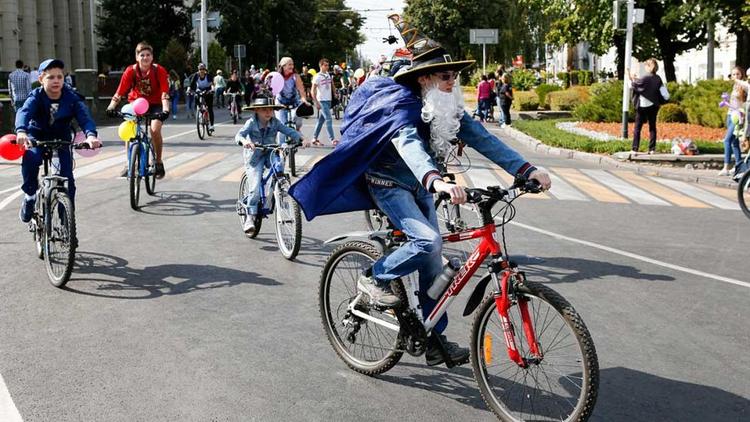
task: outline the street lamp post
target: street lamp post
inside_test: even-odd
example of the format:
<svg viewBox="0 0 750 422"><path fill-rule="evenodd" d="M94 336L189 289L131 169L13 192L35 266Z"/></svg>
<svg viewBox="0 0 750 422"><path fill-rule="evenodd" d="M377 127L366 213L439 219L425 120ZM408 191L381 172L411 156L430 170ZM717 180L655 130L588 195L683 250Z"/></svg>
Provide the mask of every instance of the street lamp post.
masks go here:
<svg viewBox="0 0 750 422"><path fill-rule="evenodd" d="M634 0L627 0L626 29L625 60L625 74L623 79L624 85L622 103L622 135L624 139L628 139L628 117L630 98L630 78L628 74L629 73L632 60L633 24Z"/></svg>

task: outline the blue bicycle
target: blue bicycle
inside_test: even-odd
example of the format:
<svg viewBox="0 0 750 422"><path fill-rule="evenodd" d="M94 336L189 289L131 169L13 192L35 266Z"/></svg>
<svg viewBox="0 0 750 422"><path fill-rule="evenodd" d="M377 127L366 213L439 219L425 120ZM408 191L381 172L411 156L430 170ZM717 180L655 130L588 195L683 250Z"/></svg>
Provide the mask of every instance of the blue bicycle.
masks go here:
<svg viewBox="0 0 750 422"><path fill-rule="evenodd" d="M127 175L129 186L130 205L133 210L139 210L139 205L141 179L143 180L148 194L153 196L155 193L156 175L156 158L154 149L149 136L149 130L152 119L159 119L160 113L151 113L138 116L126 113L117 112L116 115L127 119L135 119L136 125L136 136L129 141L127 145L128 170Z"/></svg>
<svg viewBox="0 0 750 422"><path fill-rule="evenodd" d="M298 148L299 144L267 145L256 144L255 148L264 151L272 151L270 168L263 175L259 186L260 194L260 200L258 204L258 211L254 218L255 231L245 234L250 238L255 238L259 232L262 220L274 213L276 237L280 252L287 259L292 260L297 256L301 243L301 215L299 206L289 194L290 176L284 172L284 161L286 156ZM241 228L249 216L248 209L248 199L249 195L247 174L243 174L240 184L236 206Z"/></svg>

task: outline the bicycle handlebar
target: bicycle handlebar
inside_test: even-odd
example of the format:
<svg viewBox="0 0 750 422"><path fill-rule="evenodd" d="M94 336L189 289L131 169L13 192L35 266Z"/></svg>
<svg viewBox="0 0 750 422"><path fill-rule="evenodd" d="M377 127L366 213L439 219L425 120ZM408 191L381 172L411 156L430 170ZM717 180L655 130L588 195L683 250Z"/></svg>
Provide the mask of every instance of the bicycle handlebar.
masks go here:
<svg viewBox="0 0 750 422"><path fill-rule="evenodd" d="M128 113L123 113L117 109L107 113L112 117L125 118L130 118L135 117L139 119L145 118L151 120L158 119L162 116L163 112L159 113L145 113L141 115L132 114Z"/></svg>
<svg viewBox="0 0 750 422"><path fill-rule="evenodd" d="M71 141L67 141L58 139L52 140L32 140L31 141L34 146L38 147L57 148L61 148L67 146L73 145L73 149L96 149L91 147L88 143L84 142L75 144Z"/></svg>
<svg viewBox="0 0 750 422"><path fill-rule="evenodd" d="M467 194L467 203L479 203L486 199L490 199L499 201L507 197L514 199L523 194L528 193L532 193L536 194L542 192L542 188L539 182L535 180L529 180L520 175L516 177L513 185L506 189L500 186L489 186L485 189L479 188L463 188ZM448 193L442 192L438 195L438 199L449 200L452 199Z"/></svg>
<svg viewBox="0 0 750 422"><path fill-rule="evenodd" d="M279 145L269 145L253 143L254 148L268 151L298 148L303 143L299 142L294 142L290 143L286 143Z"/></svg>

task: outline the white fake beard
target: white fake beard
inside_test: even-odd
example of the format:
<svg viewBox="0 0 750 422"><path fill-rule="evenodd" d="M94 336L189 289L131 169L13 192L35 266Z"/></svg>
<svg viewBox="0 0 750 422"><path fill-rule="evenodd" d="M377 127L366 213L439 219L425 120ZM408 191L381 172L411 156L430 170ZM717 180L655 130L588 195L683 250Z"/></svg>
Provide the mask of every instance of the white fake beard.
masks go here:
<svg viewBox="0 0 750 422"><path fill-rule="evenodd" d="M460 127L460 121L464 112L464 105L463 96L458 79L451 92L443 92L434 84L422 90L423 105L421 115L422 121L430 124L430 145L433 151L440 157L445 158L452 146L451 141L455 140Z"/></svg>

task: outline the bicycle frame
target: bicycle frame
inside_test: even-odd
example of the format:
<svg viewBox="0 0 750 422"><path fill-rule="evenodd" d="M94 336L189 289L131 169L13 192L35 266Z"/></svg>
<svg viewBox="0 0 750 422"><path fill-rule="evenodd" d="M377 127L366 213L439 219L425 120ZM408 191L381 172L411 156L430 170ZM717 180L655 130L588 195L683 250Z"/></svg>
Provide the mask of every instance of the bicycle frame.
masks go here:
<svg viewBox="0 0 750 422"><path fill-rule="evenodd" d="M261 183L259 187L260 196L259 207L259 212L265 216L272 214L276 203L273 203L267 208L267 194L265 190L266 184L271 180L270 190L272 191L280 175L283 175L284 169L283 159L280 155L280 150L278 153L275 149L270 157L271 165L268 172L261 179Z"/></svg>
<svg viewBox="0 0 750 422"><path fill-rule="evenodd" d="M144 177L147 175L148 154L153 153L153 149L151 143L149 135L150 125L150 118L139 117L137 118L136 131L136 137L134 141L129 142L128 149L128 176L129 178L137 176ZM132 151L135 144L139 145L140 160L138 172L138 175L130 174L131 163L133 159Z"/></svg>

